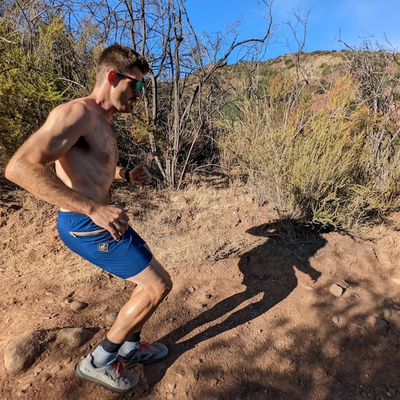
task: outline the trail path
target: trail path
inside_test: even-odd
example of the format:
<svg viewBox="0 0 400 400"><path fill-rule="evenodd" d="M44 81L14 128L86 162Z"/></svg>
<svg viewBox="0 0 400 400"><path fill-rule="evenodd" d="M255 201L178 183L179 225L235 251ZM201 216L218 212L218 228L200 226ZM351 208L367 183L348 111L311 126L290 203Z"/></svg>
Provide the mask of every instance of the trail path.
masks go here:
<svg viewBox="0 0 400 400"><path fill-rule="evenodd" d="M3 264L10 265L10 257L15 257L14 267L3 268L0 273L0 356L3 360L5 344L22 333L42 329L47 333L39 357L26 372L11 374L0 363L0 399L53 399L78 400L141 399L150 400L183 399L210 400L218 399L279 400L377 399L400 398L400 231L400 215L392 215L392 228L376 227L363 233L363 239L333 232L321 233L299 225L290 237L275 221L272 210L267 207L256 207L244 198L233 201L231 209L219 212L212 205L201 213L188 212L188 199L176 197L164 226L155 221L160 236L147 240L157 253L157 248L177 245L173 233L180 230L182 235L203 235L202 228L218 224L217 246L202 263L176 262L169 267L175 287L147 325L142 339L161 341L170 347L170 356L159 364L135 368L142 378L134 392L120 396L79 379L73 374L76 362L102 339L110 324L110 318L130 295L132 287L102 272L92 272L90 264L82 263L63 248L55 232L53 212L44 222L31 222L36 234L31 240L12 237L12 230L28 211L12 209L7 201L2 209ZM92 330L94 337L79 348L67 349L54 340L60 328L82 327ZM84 301L89 306L77 312L70 309L72 300ZM5 250L16 240L26 240L12 256ZM221 193L229 200L233 194L226 191ZM169 257L166 253L163 260L164 265ZM50 265L54 271L46 273Z"/></svg>

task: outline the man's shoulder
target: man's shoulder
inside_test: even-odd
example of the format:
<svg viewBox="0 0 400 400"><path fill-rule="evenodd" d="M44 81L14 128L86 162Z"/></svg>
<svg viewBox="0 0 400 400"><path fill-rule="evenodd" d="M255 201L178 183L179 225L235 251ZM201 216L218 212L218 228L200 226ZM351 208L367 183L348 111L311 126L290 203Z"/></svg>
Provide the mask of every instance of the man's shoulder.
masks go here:
<svg viewBox="0 0 400 400"><path fill-rule="evenodd" d="M48 118L48 122L57 121L57 123L63 122L66 126L71 125L75 125L81 123L86 123L90 119L94 112L94 109L91 101L84 98L78 98L59 105L53 109Z"/></svg>
<svg viewBox="0 0 400 400"><path fill-rule="evenodd" d="M89 113L93 111L93 106L92 101L86 98L77 98L61 104L56 107L53 111L54 112L71 113L82 114Z"/></svg>

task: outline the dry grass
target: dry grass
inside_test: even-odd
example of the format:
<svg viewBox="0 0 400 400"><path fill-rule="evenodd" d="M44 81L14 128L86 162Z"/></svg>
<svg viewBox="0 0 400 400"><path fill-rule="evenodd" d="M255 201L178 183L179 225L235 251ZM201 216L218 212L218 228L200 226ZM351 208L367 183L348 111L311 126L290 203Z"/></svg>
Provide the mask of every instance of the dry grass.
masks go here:
<svg viewBox="0 0 400 400"><path fill-rule="evenodd" d="M316 107L311 86L295 83L289 75L281 74L270 81L267 94L256 101L246 100L237 107L241 110L241 117L234 121L227 119L221 123L225 133L221 135L220 144L223 149L224 161L228 169L238 165L249 174L249 182L260 202L270 202L282 217L313 221L347 228L367 221L374 216L382 216L395 207L399 192L397 181L400 175L398 138L398 126L390 126L381 118L377 120L376 115L357 99L356 86L350 76L335 77L325 98L323 107Z"/></svg>
<svg viewBox="0 0 400 400"><path fill-rule="evenodd" d="M206 183L190 185L184 189L179 191L168 190L156 191L143 190L129 192L126 187L116 190L114 197L115 203L121 203L120 198L124 198L124 205L128 207L132 226L143 237L155 252L159 260L165 265L178 266L182 264L197 264L214 260L223 247L226 252L233 251L234 244L229 242L229 233L226 225L234 227L239 222L238 208L245 202L246 194L244 187L234 187L227 189L217 189Z"/></svg>
<svg viewBox="0 0 400 400"><path fill-rule="evenodd" d="M195 265L206 263L212 263L231 254L240 252L255 239L250 236L244 236L239 241L230 237L230 231L240 224L240 214L244 207L251 208L257 206L247 194L243 186L234 185L230 188L216 188L208 183L191 185L178 192L170 190L155 190L150 187L138 187L117 186L113 194L113 203L127 208L131 225L147 242L161 263L169 269L178 273L180 264ZM56 208L39 200L22 190L18 190L7 195L14 200L3 205L0 223L0 245L2 249L0 256L0 273L28 277L32 283L47 280L57 281L62 285L71 286L71 283L92 283L104 278L108 275L71 252L60 240L56 227ZM23 207L15 210L15 204ZM255 216L252 222L259 223Z"/></svg>
<svg viewBox="0 0 400 400"><path fill-rule="evenodd" d="M56 228L56 208L21 190L17 190L8 195L14 199L12 205L5 206L1 216L0 225L1 229L0 244L2 250L0 256L1 271L4 273L22 276L32 284L36 281L42 281L50 280L62 282L66 284L77 279L86 282L90 282L97 279L100 272L95 269L85 267L88 263L71 253L62 243L58 236ZM21 206L20 210L15 210L16 206Z"/></svg>

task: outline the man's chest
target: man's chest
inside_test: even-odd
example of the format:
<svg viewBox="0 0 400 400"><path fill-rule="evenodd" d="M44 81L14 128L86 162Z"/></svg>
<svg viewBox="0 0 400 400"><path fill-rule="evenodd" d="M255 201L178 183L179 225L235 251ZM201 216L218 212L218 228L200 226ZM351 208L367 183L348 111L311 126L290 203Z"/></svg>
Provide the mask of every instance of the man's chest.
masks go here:
<svg viewBox="0 0 400 400"><path fill-rule="evenodd" d="M87 150L89 154L99 162L103 164L116 164L118 159L118 152L116 139L114 134L110 128L108 129L99 125L95 130L85 137L87 144Z"/></svg>

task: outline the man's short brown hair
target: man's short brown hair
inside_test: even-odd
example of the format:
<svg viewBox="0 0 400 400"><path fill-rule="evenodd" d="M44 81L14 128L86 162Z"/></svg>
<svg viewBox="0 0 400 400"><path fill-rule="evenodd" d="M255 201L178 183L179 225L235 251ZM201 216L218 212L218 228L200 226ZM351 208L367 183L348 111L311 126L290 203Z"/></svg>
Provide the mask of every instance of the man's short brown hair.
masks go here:
<svg viewBox="0 0 400 400"><path fill-rule="evenodd" d="M98 61L96 71L98 79L99 78L110 69L115 69L119 72L125 72L130 70L134 67L136 67L144 74L148 73L150 69L149 65L145 58L138 53L134 50L126 46L118 44L114 44L104 50L100 55Z"/></svg>

